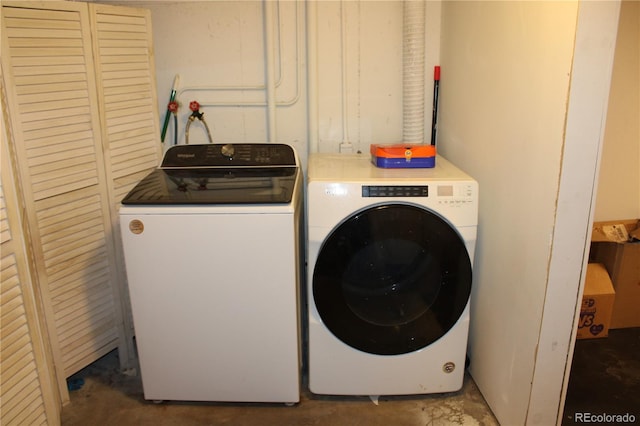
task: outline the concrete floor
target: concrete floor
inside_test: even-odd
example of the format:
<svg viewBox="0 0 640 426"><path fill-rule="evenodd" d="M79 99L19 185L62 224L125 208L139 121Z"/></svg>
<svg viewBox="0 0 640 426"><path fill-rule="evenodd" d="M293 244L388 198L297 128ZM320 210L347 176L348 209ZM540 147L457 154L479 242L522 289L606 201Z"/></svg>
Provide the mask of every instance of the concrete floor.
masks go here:
<svg viewBox="0 0 640 426"><path fill-rule="evenodd" d="M283 404L205 403L169 402L158 404L144 400L140 376L131 376L120 373L117 355L115 350L73 376L69 380L83 379L84 383L81 388L70 392L71 403L64 407L62 414L62 424L66 426L80 425L155 426L223 425L246 426L290 425L339 426L345 425L382 426L499 425L472 379L467 374L462 390L457 393L407 396L380 397L376 406L369 397L330 397L313 395L303 386L300 404L288 407Z"/></svg>
<svg viewBox="0 0 640 426"><path fill-rule="evenodd" d="M467 374L461 391L449 394L381 397L376 405L367 397L330 397L313 395L303 386L300 404L290 407L280 404L247 404L170 402L155 404L144 400L140 377L123 374L120 370L116 350L72 376L70 380L82 379L84 383L81 388L70 392L71 403L64 407L62 414L62 424L66 426L80 425L155 426L174 425L187 426L192 425L279 426L296 425L333 426L342 425L384 426L499 425L472 379ZM576 413L611 414L631 414L635 416L635 424L640 424L640 328L611 330L607 339L577 340L562 423L567 426L584 423L576 420Z"/></svg>
<svg viewBox="0 0 640 426"><path fill-rule="evenodd" d="M571 372L568 386L562 425L567 426L586 423L577 418L581 413L618 415L631 414L635 419L631 424L640 424L640 328L610 329L608 338L581 340L576 341Z"/></svg>

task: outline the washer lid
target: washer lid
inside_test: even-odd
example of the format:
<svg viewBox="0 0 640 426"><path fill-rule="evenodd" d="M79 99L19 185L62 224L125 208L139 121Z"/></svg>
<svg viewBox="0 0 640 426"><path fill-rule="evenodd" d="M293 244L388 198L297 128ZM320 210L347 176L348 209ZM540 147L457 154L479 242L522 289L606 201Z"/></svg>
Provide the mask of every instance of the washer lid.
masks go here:
<svg viewBox="0 0 640 426"><path fill-rule="evenodd" d="M282 144L210 144L206 145L180 145L170 148L165 155L161 167L153 171L134 187L121 202L125 205L165 205L188 204L278 204L291 202L295 186L298 170L294 151L290 146Z"/></svg>

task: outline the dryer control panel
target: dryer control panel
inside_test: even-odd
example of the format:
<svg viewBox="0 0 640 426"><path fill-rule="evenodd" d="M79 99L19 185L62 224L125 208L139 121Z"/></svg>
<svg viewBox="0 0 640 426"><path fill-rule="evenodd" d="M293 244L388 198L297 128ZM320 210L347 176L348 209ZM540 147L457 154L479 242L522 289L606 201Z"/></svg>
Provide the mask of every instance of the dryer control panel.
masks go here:
<svg viewBox="0 0 640 426"><path fill-rule="evenodd" d="M386 185L364 185L362 188L362 196L365 197L429 197L429 185L412 185L408 186Z"/></svg>
<svg viewBox="0 0 640 426"><path fill-rule="evenodd" d="M403 197L435 197L441 200L467 200L473 197L474 186L467 184L433 184L431 189L436 193L430 193L430 185L363 185L361 188L363 197L367 198L372 197L390 198Z"/></svg>

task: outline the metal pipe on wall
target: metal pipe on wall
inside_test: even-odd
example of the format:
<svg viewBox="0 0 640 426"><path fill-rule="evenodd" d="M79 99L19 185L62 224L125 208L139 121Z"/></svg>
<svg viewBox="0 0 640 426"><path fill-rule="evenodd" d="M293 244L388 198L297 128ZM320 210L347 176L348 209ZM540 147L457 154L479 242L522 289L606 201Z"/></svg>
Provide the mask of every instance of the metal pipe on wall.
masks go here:
<svg viewBox="0 0 640 426"><path fill-rule="evenodd" d="M265 47L265 56L266 68L265 73L266 87L267 109L266 113L267 117L268 137L268 142L276 142L277 138L276 105L275 93L276 89L275 64L275 52L276 50L273 33L274 29L274 17L276 14L273 9L277 7L278 3L264 0L263 6L265 11L264 15Z"/></svg>
<svg viewBox="0 0 640 426"><path fill-rule="evenodd" d="M276 99L276 106L291 106L298 102L301 96L301 81L302 77L301 64L302 62L300 58L304 55L303 47L300 41L305 36L301 32L301 22L304 21L304 13L303 8L299 6L298 2L294 2L295 12L294 29L295 27L295 42L296 44L294 62L295 70L295 91L292 96L284 99ZM257 85L227 85L223 86L213 85L183 86L178 91L178 98L185 93L214 92L218 91L227 92L254 92L258 91L265 92L268 90L266 81L265 84ZM279 89L283 83L284 78L283 71L284 61L282 57L284 49L283 47L279 28L281 24L280 7L280 0L277 0L278 8L275 18L275 22L271 24L274 28L278 28L278 41L272 44L273 49L277 47L277 51L273 51L274 57L277 57L275 69L277 69L277 77L274 77L275 81L275 92ZM266 107L268 102L265 95L265 100L257 101L238 100L228 101L219 100L213 101L202 100L199 104L204 107ZM265 41L264 46L265 50L268 46ZM266 64L265 62L265 76L266 74ZM267 55L265 51L265 59Z"/></svg>
<svg viewBox="0 0 640 426"><path fill-rule="evenodd" d="M308 147L309 153L317 153L319 150L319 129L318 106L318 65L317 56L318 52L317 39L317 4L314 0L306 3L307 11L306 21L307 25L307 63L308 107Z"/></svg>

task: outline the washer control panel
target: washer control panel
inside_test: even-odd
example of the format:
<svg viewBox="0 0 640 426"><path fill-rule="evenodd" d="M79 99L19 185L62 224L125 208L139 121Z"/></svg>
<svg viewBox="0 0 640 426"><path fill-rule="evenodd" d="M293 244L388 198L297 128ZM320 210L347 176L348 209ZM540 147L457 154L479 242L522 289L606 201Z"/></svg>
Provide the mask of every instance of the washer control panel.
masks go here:
<svg viewBox="0 0 640 426"><path fill-rule="evenodd" d="M292 147L286 144L268 143L243 143L239 144L218 144L178 145L172 147L167 150L162 162L161 168L191 168L214 167L243 167L286 166L296 166L295 154Z"/></svg>

